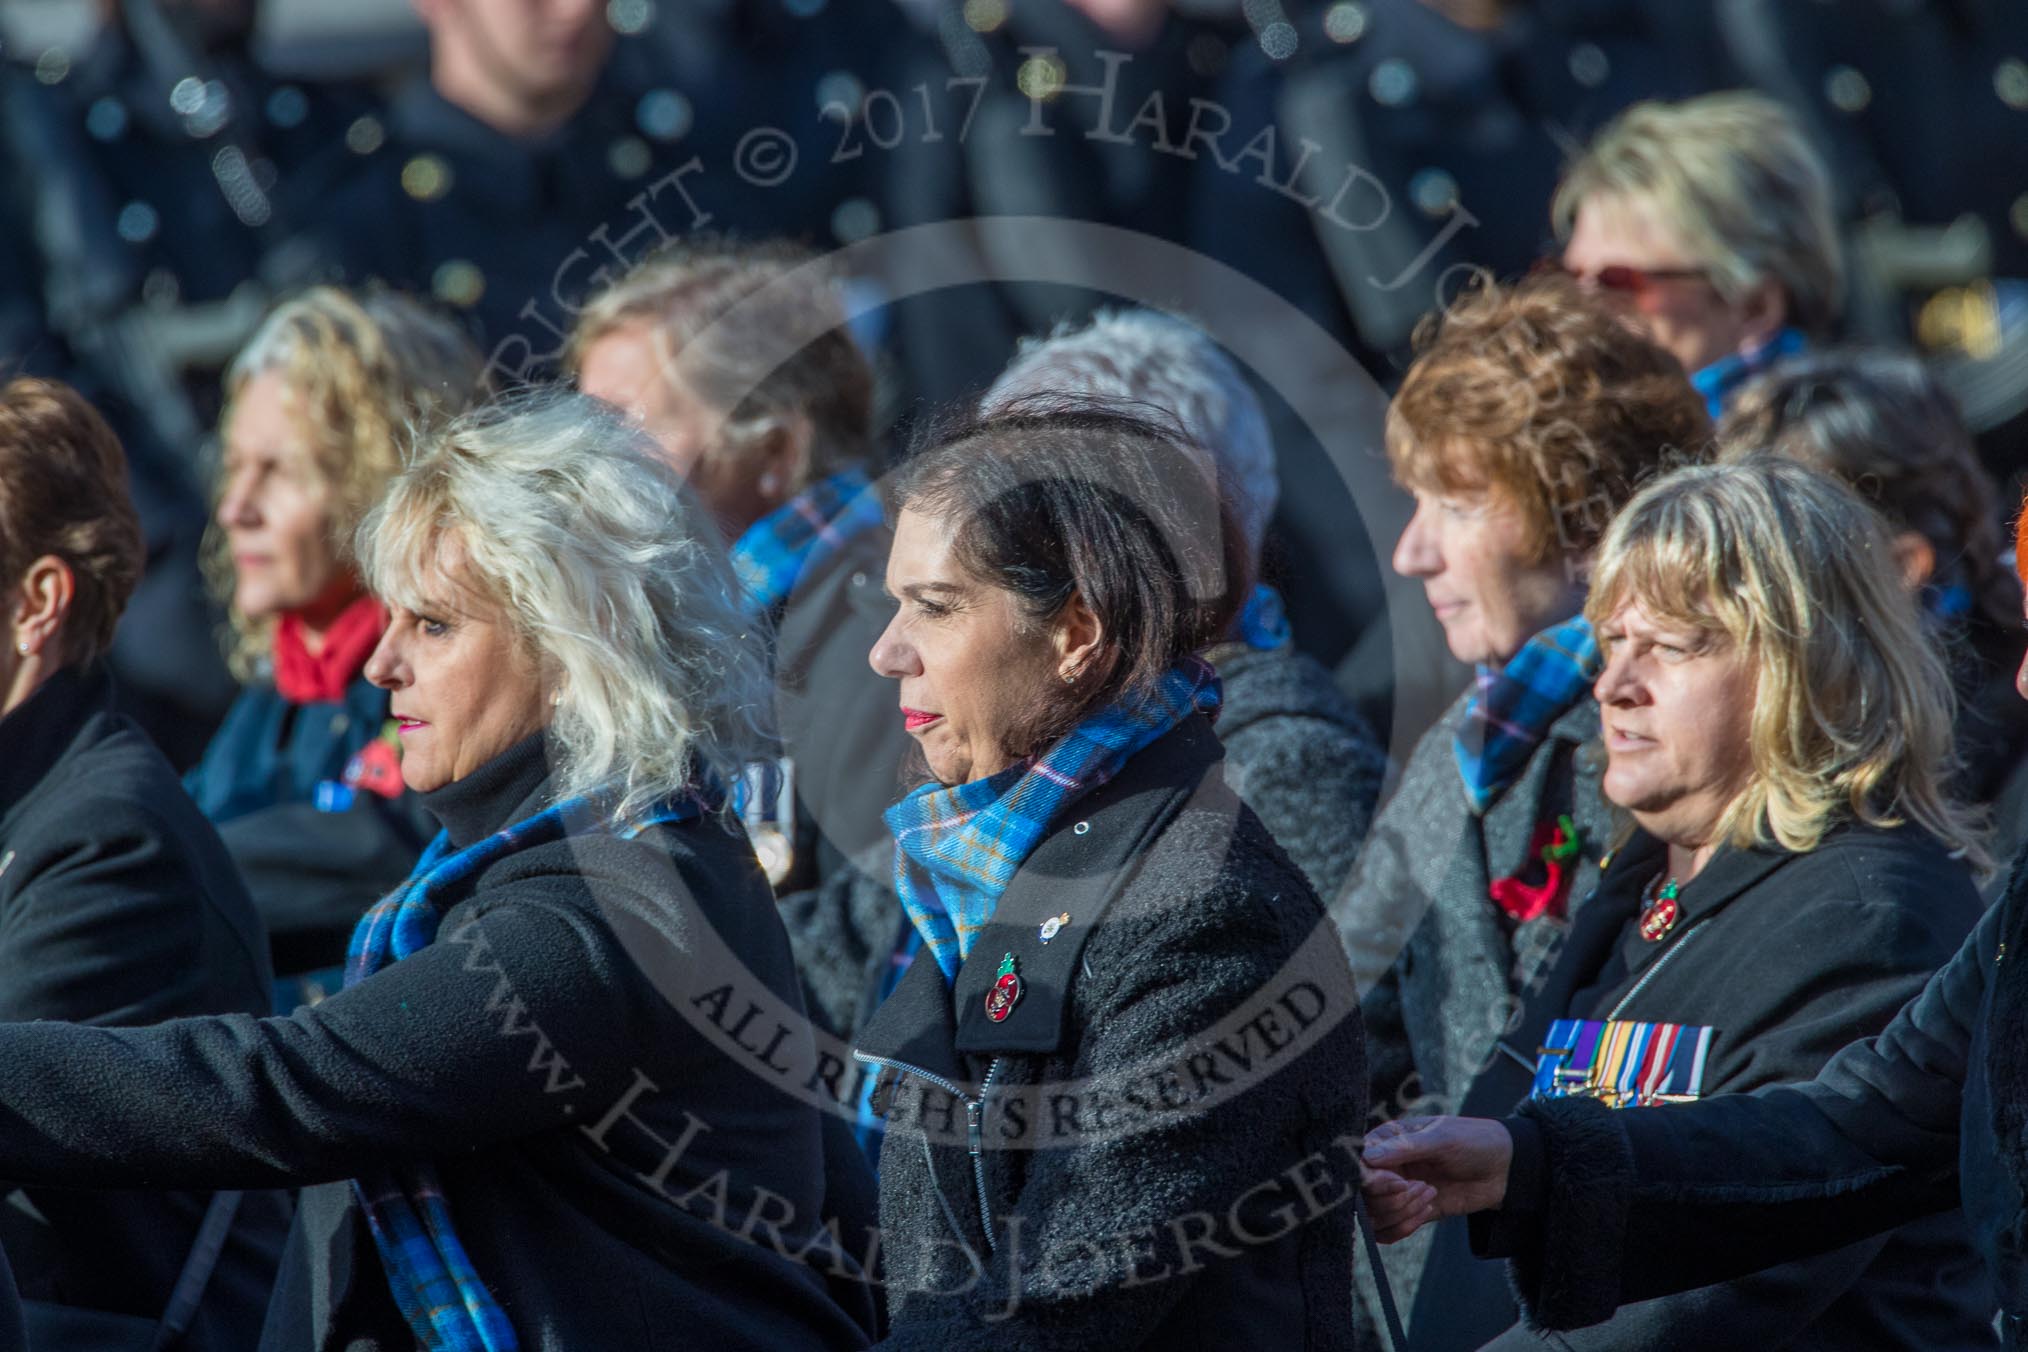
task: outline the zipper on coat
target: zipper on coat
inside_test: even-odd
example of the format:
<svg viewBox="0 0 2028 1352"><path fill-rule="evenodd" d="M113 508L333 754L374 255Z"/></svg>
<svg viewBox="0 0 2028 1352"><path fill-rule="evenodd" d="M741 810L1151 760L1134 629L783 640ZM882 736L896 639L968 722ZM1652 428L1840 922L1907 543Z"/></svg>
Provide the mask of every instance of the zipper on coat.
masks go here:
<svg viewBox="0 0 2028 1352"><path fill-rule="evenodd" d="M966 1113L968 1153L971 1161L981 1221L989 1252L998 1252L993 1232L993 1219L983 1167L983 1117L988 1095L1005 1059L997 1057L990 1062L977 1095L970 1094L951 1080L913 1065L871 1055L854 1048L853 1057L861 1063L915 1076L949 1093L963 1104ZM957 1226L930 1159L931 1181L955 1234ZM965 1236L956 1234L961 1243Z"/></svg>

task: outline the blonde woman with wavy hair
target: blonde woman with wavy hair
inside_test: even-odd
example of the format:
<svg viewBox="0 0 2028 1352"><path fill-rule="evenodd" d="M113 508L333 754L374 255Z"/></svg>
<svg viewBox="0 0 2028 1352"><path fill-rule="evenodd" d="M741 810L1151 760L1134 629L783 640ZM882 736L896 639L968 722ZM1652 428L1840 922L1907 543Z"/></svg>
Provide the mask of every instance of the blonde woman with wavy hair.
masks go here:
<svg viewBox="0 0 2028 1352"><path fill-rule="evenodd" d="M266 920L282 998L290 1004L331 989L351 925L364 908L407 873L425 839L413 804L404 798L386 696L360 670L385 626L385 611L366 589L351 551L357 525L401 467L411 437L463 409L484 392L483 360L454 323L400 294L316 287L283 301L267 317L227 371L216 508L206 547L208 572L232 623L228 662L245 687L186 783L228 843Z"/></svg>
<svg viewBox="0 0 2028 1352"><path fill-rule="evenodd" d="M1631 835L1608 856L1595 898L1580 912L1556 968L1518 1007L1494 1063L1463 1102L1465 1116L1502 1116L1521 1101L1589 1097L1613 1108L1684 1102L1811 1078L1847 1042L1878 1033L1958 948L1982 912L1972 873L1985 863L1971 820L1944 789L1951 743L1951 692L1878 515L1839 480L1790 461L1767 457L1676 471L1634 495L1600 545L1587 605L1605 660L1597 682L1607 798L1631 817ZM1750 1327L1756 1346L1991 1347L1992 1311L1961 1216L1952 1211L1814 1258L1621 1309L1602 1324L1562 1335L1573 1349L1728 1346ZM1522 1339L1501 1265L1472 1258L1459 1238L1435 1243L1444 1295L1463 1306L1493 1299ZM1613 1190L1618 1159L1602 1150L1589 1160L1560 1158L1564 1186Z"/></svg>

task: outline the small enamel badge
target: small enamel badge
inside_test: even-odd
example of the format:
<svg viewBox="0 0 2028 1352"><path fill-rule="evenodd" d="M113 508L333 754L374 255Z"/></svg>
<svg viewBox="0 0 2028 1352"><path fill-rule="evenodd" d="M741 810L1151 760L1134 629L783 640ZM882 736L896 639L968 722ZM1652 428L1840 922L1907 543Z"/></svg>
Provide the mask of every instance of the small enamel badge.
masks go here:
<svg viewBox="0 0 2028 1352"><path fill-rule="evenodd" d="M1039 941L1045 945L1060 933L1064 926L1068 924L1071 918L1069 913L1065 912L1047 919L1041 923L1039 931Z"/></svg>
<svg viewBox="0 0 2028 1352"><path fill-rule="evenodd" d="M1644 940L1651 942L1659 942L1668 935L1675 925L1680 915L1678 884L1671 878L1660 890L1642 911L1639 920L1639 930Z"/></svg>
<svg viewBox="0 0 2028 1352"><path fill-rule="evenodd" d="M984 1004L987 1017L995 1023L1005 1022L1022 993L1022 983L1016 971L1015 957L1010 952L1005 955L999 968L996 981L986 995Z"/></svg>

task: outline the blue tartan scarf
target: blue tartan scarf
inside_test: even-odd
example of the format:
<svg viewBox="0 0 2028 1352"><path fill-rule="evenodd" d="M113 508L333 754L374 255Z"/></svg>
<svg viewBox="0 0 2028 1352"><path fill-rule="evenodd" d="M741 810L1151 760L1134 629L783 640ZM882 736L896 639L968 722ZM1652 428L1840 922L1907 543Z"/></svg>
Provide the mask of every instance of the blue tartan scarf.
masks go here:
<svg viewBox="0 0 2028 1352"><path fill-rule="evenodd" d="M883 814L896 842L895 885L898 898L948 981L954 983L960 967L1015 873L1066 806L1111 779L1131 756L1200 711L1215 715L1222 696L1218 677L1206 662L1190 657L1166 673L1151 691L1126 697L1086 717L1045 753L990 777L954 786L924 785Z"/></svg>
<svg viewBox="0 0 2028 1352"><path fill-rule="evenodd" d="M882 502L865 473L855 468L821 479L748 528L730 548L734 566L745 591L748 615L769 612L787 600L802 576L816 569L850 541L883 522Z"/></svg>
<svg viewBox="0 0 2028 1352"><path fill-rule="evenodd" d="M1807 345L1803 333L1793 328L1782 328L1759 347L1726 355L1692 373L1690 378L1695 390L1705 398L1709 415L1714 421L1719 419L1733 396L1741 387L1785 358L1801 353Z"/></svg>
<svg viewBox="0 0 2028 1352"><path fill-rule="evenodd" d="M1599 648L1589 623L1580 615L1537 634L1501 669L1480 665L1454 740L1454 754L1473 813L1481 816L1521 772L1551 726L1590 686L1599 672Z"/></svg>
<svg viewBox="0 0 2028 1352"><path fill-rule="evenodd" d="M427 1163L382 1170L352 1181L385 1267L393 1297L421 1346L431 1352L516 1352L519 1345L515 1331L475 1270L455 1228L437 1169ZM572 835L611 831L628 837L653 824L694 819L709 805L701 795L676 798L615 831L610 816L585 797L566 799L454 853L448 831L440 832L421 857L407 880L369 910L355 929L349 945L344 984L348 988L433 942L444 914L442 893L505 855Z"/></svg>

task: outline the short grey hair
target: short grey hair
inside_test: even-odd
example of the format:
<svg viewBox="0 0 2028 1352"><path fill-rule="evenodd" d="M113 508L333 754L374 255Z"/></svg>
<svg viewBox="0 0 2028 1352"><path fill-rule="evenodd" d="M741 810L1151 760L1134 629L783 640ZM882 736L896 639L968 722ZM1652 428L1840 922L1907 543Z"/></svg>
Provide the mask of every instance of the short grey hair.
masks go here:
<svg viewBox="0 0 2028 1352"><path fill-rule="evenodd" d="M711 520L645 435L598 400L554 389L520 394L461 416L429 439L361 526L356 550L371 590L405 609L417 609L431 579L477 591L504 608L513 627L559 687L550 733L560 796L612 791L615 817L625 817L680 790L704 770L730 785L743 764L765 749L771 691L763 624L742 614L734 571ZM463 556L454 576L444 577L446 542Z"/></svg>
<svg viewBox="0 0 2028 1352"><path fill-rule="evenodd" d="M1217 343L1191 324L1155 311L1137 308L1119 311L1101 310L1086 325L1061 324L1047 339L1024 339L1015 358L982 398L979 412L989 416L1026 399L1048 395L1143 405L1120 410L1145 416L1150 410L1177 423L1185 437L1211 454L1239 497L1233 512L1256 564L1278 499L1278 482L1272 438L1260 402L1238 367Z"/></svg>
<svg viewBox="0 0 2028 1352"><path fill-rule="evenodd" d="M1787 293L1790 322L1812 334L1826 335L1841 312L1844 284L1842 255L1827 167L1794 116L1780 103L1762 94L1727 91L1673 103L1646 102L1633 105L1604 128L1568 169L1553 198L1552 219L1558 239L1569 239L1580 206L1598 200L1652 211L1653 220L1705 269L1718 293L1735 302L1764 279L1773 278Z"/></svg>

